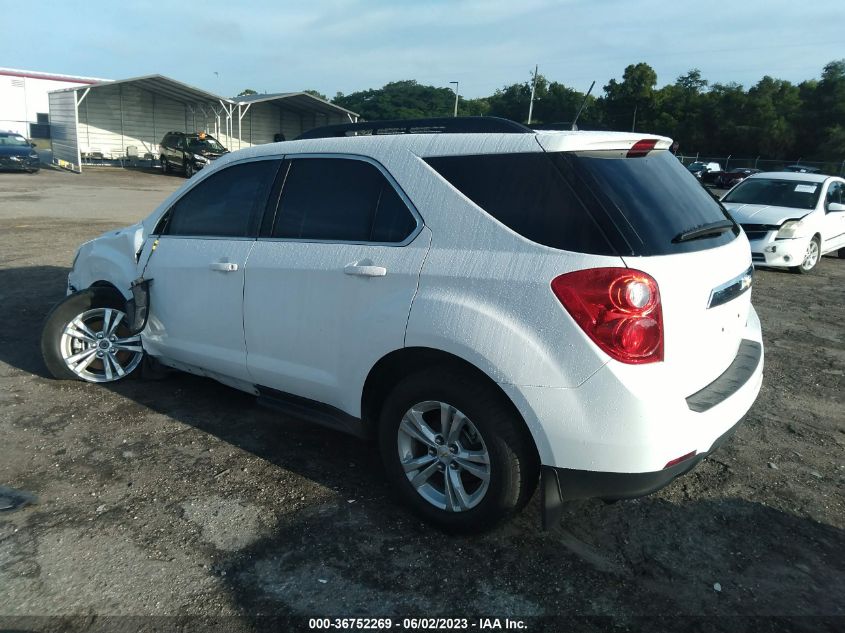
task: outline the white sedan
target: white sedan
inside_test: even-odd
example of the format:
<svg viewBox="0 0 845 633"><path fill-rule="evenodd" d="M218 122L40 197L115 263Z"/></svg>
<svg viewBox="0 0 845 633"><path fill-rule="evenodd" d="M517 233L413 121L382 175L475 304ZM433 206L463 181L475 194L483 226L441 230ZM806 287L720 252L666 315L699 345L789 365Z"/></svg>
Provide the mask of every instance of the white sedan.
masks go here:
<svg viewBox="0 0 845 633"><path fill-rule="evenodd" d="M750 242L753 264L789 268L801 273L808 273L816 267L822 255L837 251L841 258L845 258L845 179L817 174L781 172L771 172L752 175L737 185L722 197L721 201L734 219L741 225Z"/></svg>

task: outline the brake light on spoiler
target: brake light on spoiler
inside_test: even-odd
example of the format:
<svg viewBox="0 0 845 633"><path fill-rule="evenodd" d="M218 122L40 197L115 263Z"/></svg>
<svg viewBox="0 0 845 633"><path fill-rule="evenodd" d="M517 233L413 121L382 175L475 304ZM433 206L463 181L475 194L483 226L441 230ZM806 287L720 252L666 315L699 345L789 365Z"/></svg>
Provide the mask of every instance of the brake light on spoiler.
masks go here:
<svg viewBox="0 0 845 633"><path fill-rule="evenodd" d="M658 139L642 139L637 141L636 141L628 151L626 155L628 158L645 156L654 149L657 143Z"/></svg>

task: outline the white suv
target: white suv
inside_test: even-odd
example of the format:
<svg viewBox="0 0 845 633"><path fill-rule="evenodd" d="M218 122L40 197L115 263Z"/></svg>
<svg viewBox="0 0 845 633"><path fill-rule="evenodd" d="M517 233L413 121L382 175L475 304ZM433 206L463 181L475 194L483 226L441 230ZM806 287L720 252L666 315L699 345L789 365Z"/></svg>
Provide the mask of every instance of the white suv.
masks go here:
<svg viewBox="0 0 845 633"><path fill-rule="evenodd" d="M544 522L557 520L564 500L592 497L619 499L649 494L689 470L727 437L754 402L761 385L763 358L760 324L750 300L752 267L748 241L736 223L668 151L671 139L627 133L536 132L515 123L490 119L338 126L307 134L312 138L259 146L227 155L189 181L141 223L83 244L74 262L66 299L48 316L41 344L46 365L56 377L105 382L128 376L145 356L166 366L211 377L300 416L378 441L389 481L415 512L447 530L484 530L527 503L542 473Z"/></svg>

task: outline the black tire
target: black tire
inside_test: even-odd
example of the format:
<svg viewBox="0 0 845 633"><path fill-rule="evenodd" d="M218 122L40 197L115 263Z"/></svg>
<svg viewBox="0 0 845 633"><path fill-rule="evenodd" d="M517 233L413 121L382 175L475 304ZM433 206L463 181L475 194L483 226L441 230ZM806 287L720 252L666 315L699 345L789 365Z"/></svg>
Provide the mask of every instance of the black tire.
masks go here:
<svg viewBox="0 0 845 633"><path fill-rule="evenodd" d="M186 159L184 165L185 178L190 179L195 173L195 168L191 160Z"/></svg>
<svg viewBox="0 0 845 633"><path fill-rule="evenodd" d="M809 266L805 266L805 260L800 264L792 268L793 271L799 274L809 274L816 268L821 258L821 244L819 236L817 235L812 238L809 248L814 244L816 250L815 259Z"/></svg>
<svg viewBox="0 0 845 633"><path fill-rule="evenodd" d="M840 248L837 252L838 258L843 259L845 259L845 248Z"/></svg>
<svg viewBox="0 0 845 633"><path fill-rule="evenodd" d="M42 357L48 370L55 378L63 380L85 380L74 372L66 365L61 348L61 341L64 330L73 319L87 311L99 308L108 308L125 311L125 299L114 288L94 287L76 293L65 298L55 306L48 315L43 326L41 338L41 347ZM127 372L127 377L131 375L140 363Z"/></svg>
<svg viewBox="0 0 845 633"><path fill-rule="evenodd" d="M420 517L447 532L472 533L486 531L521 510L529 500L536 487L539 474L539 461L533 442L522 420L504 396L492 385L465 371L446 367L433 367L404 379L395 387L383 404L378 431L380 450L388 481L398 496ZM400 425L406 413L414 406L428 401L438 401L450 405L464 414L469 419L483 441L489 456L489 483L480 501L473 507L459 511L450 511L437 507L423 497L411 483L400 461L399 446Z"/></svg>
<svg viewBox="0 0 845 633"><path fill-rule="evenodd" d="M163 175L169 175L171 170L169 164L167 160L164 156L160 156L160 160L162 172Z"/></svg>

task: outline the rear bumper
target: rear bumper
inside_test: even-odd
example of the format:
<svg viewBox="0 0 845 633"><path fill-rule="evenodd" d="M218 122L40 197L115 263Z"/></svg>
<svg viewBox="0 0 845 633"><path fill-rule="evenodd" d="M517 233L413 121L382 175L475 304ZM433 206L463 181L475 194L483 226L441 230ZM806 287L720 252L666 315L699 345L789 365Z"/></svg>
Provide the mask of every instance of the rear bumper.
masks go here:
<svg viewBox="0 0 845 633"><path fill-rule="evenodd" d="M695 455L675 465L658 471L641 473L624 473L577 470L542 466L543 477L554 477L557 481L561 499L568 500L598 498L610 501L642 497L657 491L668 485L677 478L689 472L726 442L741 424L741 420L716 439L709 450Z"/></svg>
<svg viewBox="0 0 845 633"><path fill-rule="evenodd" d="M686 390L683 378L656 366L615 372L613 367L605 366L577 388L561 389L501 384L502 388L519 410L533 436L543 465L566 470L609 474L596 476L615 483L611 475L642 475L632 490L652 490L664 485L684 469L673 466L668 475L664 471L667 464L687 454L704 455L743 418L755 401L761 387L764 361L759 319L752 307L742 336L743 342L731 365L708 385L691 394Z"/></svg>
<svg viewBox="0 0 845 633"><path fill-rule="evenodd" d="M559 524L565 502L580 499L598 498L608 501L636 498L648 495L661 489L693 469L703 460L714 452L731 437L741 423L740 421L715 440L709 451L691 457L673 466L654 472L632 473L600 472L541 466L541 502L543 527L547 528Z"/></svg>

